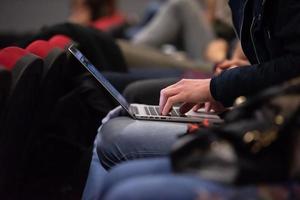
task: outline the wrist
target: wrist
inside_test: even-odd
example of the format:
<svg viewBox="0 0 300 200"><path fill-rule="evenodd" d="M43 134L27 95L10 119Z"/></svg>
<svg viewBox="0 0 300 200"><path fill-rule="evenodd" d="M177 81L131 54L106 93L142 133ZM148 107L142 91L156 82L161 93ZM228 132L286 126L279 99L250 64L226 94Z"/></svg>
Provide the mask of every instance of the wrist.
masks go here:
<svg viewBox="0 0 300 200"><path fill-rule="evenodd" d="M217 102L218 101L216 97L216 87L214 82L214 78L212 78L211 80L210 78L209 85L209 93L210 101L215 102Z"/></svg>
<svg viewBox="0 0 300 200"><path fill-rule="evenodd" d="M212 79L207 79L207 88L206 86L207 90L207 93L206 91L207 95L207 99L208 97L207 101L215 101L214 97L212 96L211 89L211 83Z"/></svg>

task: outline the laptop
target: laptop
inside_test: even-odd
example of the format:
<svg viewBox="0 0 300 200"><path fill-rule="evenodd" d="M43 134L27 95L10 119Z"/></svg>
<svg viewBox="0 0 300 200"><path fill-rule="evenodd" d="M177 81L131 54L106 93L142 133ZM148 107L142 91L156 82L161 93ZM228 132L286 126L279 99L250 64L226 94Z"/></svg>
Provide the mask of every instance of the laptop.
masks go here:
<svg viewBox="0 0 300 200"><path fill-rule="evenodd" d="M190 111L185 114L180 114L179 107L173 107L169 115L165 116L160 115L159 110L159 106L152 105L138 104L129 104L126 100L124 96L116 90L116 89L87 58L73 45L69 47L69 50L80 62L96 79L109 93L124 109L128 114L128 115L134 119L147 120L163 121L182 122L199 123L204 122L211 124L219 124L223 122L223 121L219 116L214 113L206 112L200 110L196 112Z"/></svg>

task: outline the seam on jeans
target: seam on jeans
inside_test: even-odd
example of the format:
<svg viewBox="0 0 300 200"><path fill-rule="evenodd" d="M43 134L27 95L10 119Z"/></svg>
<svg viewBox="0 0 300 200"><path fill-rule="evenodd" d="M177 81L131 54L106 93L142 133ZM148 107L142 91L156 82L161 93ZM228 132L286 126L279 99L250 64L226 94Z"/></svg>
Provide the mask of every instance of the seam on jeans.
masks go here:
<svg viewBox="0 0 300 200"><path fill-rule="evenodd" d="M121 156L120 155L119 160L121 157L121 159L125 158L127 161L127 157L126 154L124 154L119 146L120 145L115 144L117 145L114 145L116 149ZM117 157L118 157L118 156L117 155Z"/></svg>
<svg viewBox="0 0 300 200"><path fill-rule="evenodd" d="M101 157L99 158L101 162L101 163L105 165L107 167L111 167L111 166L116 164L117 162L114 161L110 159L106 153L103 153L105 152L101 150L101 149L100 147Z"/></svg>

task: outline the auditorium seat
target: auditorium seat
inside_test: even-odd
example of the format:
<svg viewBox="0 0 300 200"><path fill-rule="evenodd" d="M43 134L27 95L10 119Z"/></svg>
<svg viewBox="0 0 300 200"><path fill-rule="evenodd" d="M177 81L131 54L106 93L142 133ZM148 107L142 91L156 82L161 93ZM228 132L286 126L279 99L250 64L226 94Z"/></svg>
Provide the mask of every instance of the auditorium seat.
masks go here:
<svg viewBox="0 0 300 200"><path fill-rule="evenodd" d="M67 49L72 43L72 42L71 38L65 35L58 34L53 36L48 40L50 44L60 48L64 50L68 50Z"/></svg>
<svg viewBox="0 0 300 200"><path fill-rule="evenodd" d="M67 83L67 74L66 70L67 60L66 52L60 48L54 45L47 41L41 40L37 40L28 45L26 49L30 52L40 57L44 60L44 66L43 64L44 71L41 84L40 92L40 96L38 104L38 110L36 114L36 120L35 130L41 130L45 128L48 121L49 116L55 104L61 96L63 96L66 91Z"/></svg>
<svg viewBox="0 0 300 200"><path fill-rule="evenodd" d="M32 125L38 99L41 79L43 71L43 61L38 57L21 48L15 47L8 47L0 50L0 65L4 66L6 69L11 70L12 78L10 91L2 113L1 112L0 129L0 180L0 196L4 199L20 199L19 192L24 176L23 171L25 154L27 146L28 136Z"/></svg>
<svg viewBox="0 0 300 200"><path fill-rule="evenodd" d="M27 167L25 168L27 177L26 188L23 194L27 196L34 193L36 197L43 197L43 193L52 193L51 199L66 199L70 195L80 196L85 181L89 163L90 155L90 147L96 133L96 130L99 125L99 115L87 104L87 100L90 94L91 89L88 87L82 87L82 81L80 81L69 72L74 68L67 61L66 51L49 41L37 40L28 45L26 49L44 59L44 66L46 73L42 81L41 94L39 101L37 114L35 118L35 125L31 133L30 149L27 155ZM69 191L65 193L59 192L66 187L70 187ZM82 165L83 159L89 159ZM63 59L58 58L63 57Z"/></svg>

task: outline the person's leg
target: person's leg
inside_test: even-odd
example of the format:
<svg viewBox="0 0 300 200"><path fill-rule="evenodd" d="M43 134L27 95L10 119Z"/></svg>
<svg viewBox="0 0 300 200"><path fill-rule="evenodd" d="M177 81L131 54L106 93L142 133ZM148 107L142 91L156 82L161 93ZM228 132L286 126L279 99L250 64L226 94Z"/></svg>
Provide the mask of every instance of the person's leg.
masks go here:
<svg viewBox="0 0 300 200"><path fill-rule="evenodd" d="M133 38L133 42L137 44L150 45L148 46L159 47L164 44L174 42L182 32L182 37L184 41L184 49L190 57L194 59L201 60L203 55L204 50L209 42L215 37L211 28L206 21L203 14L203 9L197 1L193 0L172 0L163 5L159 12L149 24L139 33Z"/></svg>
<svg viewBox="0 0 300 200"><path fill-rule="evenodd" d="M216 199L220 200L227 199L222 197L228 196L225 189L220 186L215 185L209 182L201 181L194 177L176 176L170 174L168 175L162 175L146 176L129 179L119 183L108 192L103 199L108 200L119 200L123 199L132 200L162 200L166 199L179 200L212 199Z"/></svg>
<svg viewBox="0 0 300 200"><path fill-rule="evenodd" d="M92 200L97 199L100 194L101 188L102 188L103 180L107 172L102 166L99 160L98 155L96 151L96 145L99 140L99 137L97 136L94 143L93 155L92 158L88 175L86 182L86 183L82 197L82 200Z"/></svg>
<svg viewBox="0 0 300 200"><path fill-rule="evenodd" d="M154 200L165 199L180 200L184 199L188 200L201 199L216 199L220 200L227 199L257 199L257 188L253 187L243 187L235 188L209 181L206 181L194 175L175 174L172 171L170 160L167 156L163 158L155 159L148 159L132 161L114 167L105 177L103 186L98 199L113 200L125 199L128 200Z"/></svg>
<svg viewBox="0 0 300 200"><path fill-rule="evenodd" d="M107 169L122 161L131 160L140 158L157 157L163 156L168 154L172 145L176 140L179 135L185 133L187 130L187 124L181 123L137 120L127 117L116 117L118 118L111 119L100 128L98 134L101 139L97 144L97 151L101 164Z"/></svg>
<svg viewBox="0 0 300 200"><path fill-rule="evenodd" d="M103 187L101 187L100 195L98 199L102 199L107 193L112 188L121 182L129 179L146 176L147 175L158 175L167 174L171 173L171 167L170 160L166 157L161 158L151 159L146 159L126 162L111 169L108 174L104 177L103 182Z"/></svg>
<svg viewBox="0 0 300 200"><path fill-rule="evenodd" d="M201 58L205 60L204 56L206 48L211 41L215 38L213 29L204 14L202 6L197 1L199 0L178 0L177 7L179 11L179 17L181 21L183 42L183 47L192 58L197 59Z"/></svg>
<svg viewBox="0 0 300 200"><path fill-rule="evenodd" d="M175 40L180 30L180 24L177 19L176 16L176 11L174 1L168 1L166 4L162 5L162 6L159 11L154 17L148 25L144 27L144 29L137 33L132 39L133 43L143 45L148 45L153 47L157 47L159 48L162 44L169 43L170 43Z"/></svg>
<svg viewBox="0 0 300 200"><path fill-rule="evenodd" d="M243 196L236 196L232 188L227 186L218 184L213 182L202 180L194 176L183 175L163 174L158 175L150 175L140 176L135 178L131 178L121 181L109 190L106 194L102 199L105 200L120 200L124 199L129 200L163 200L167 199L178 200L194 200L199 199L203 200L214 199L222 200L237 199L245 199L243 200L258 199L254 188L248 189L243 190ZM239 190L236 191L240 192Z"/></svg>
<svg viewBox="0 0 300 200"><path fill-rule="evenodd" d="M128 85L124 91L124 93L123 91L125 97L129 103L140 103L145 104L154 105L158 104L160 95L160 92L162 89L179 81L179 78L170 78L166 79L152 79L134 82Z"/></svg>

